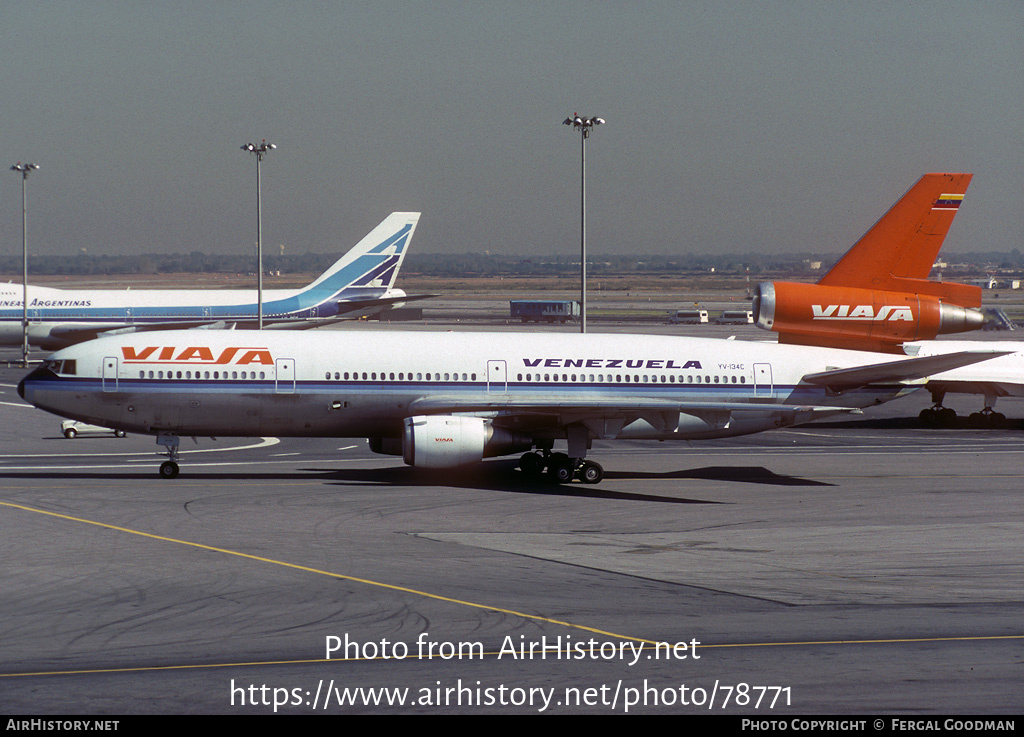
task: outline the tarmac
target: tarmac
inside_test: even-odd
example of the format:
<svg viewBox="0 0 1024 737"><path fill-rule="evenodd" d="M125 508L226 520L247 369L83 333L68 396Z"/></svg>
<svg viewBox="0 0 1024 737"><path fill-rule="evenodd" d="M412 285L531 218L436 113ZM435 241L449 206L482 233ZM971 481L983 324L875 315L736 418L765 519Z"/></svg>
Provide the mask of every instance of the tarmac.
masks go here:
<svg viewBox="0 0 1024 737"><path fill-rule="evenodd" d="M1007 429L925 429L916 414L931 403L923 392L845 419L738 438L687 443L597 442L591 454L607 471L600 486L539 484L522 479L514 459L491 460L464 472L425 473L369 451L364 440L247 438L182 440L181 475L172 481L158 478L159 449L148 436L84 435L68 441L59 434L60 419L24 405L14 390L23 369L0 372L0 703L5 714L64 715L315 713L729 713L762 718L813 714L1016 715L1024 708L1024 524L1021 517L1024 401L1000 399L999 409L1016 421ZM981 408L981 397L957 396L950 403L963 414Z"/></svg>

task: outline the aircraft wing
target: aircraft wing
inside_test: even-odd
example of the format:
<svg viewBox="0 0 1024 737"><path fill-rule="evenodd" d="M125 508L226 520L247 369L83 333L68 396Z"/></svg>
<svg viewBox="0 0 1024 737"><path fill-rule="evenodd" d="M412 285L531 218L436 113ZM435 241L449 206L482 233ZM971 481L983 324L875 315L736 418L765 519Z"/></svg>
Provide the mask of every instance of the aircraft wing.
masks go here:
<svg viewBox="0 0 1024 737"><path fill-rule="evenodd" d="M65 325L59 324L53 326L50 330L49 337L71 345L100 337L140 332L185 329L232 329L234 324L221 321L197 321L188 322L176 321L172 322L127 324L123 323L111 323L92 325L70 324Z"/></svg>
<svg viewBox="0 0 1024 737"><path fill-rule="evenodd" d="M832 391L839 392L872 385L923 380L932 375L1009 354L1012 351L963 351L961 352L914 358L843 369L838 369L805 375L802 380L818 386L823 386Z"/></svg>
<svg viewBox="0 0 1024 737"><path fill-rule="evenodd" d="M435 395L412 401L408 407L413 414L451 414L485 416L491 418L498 425L519 429L563 426L575 423L586 424L597 437L612 436L625 425L639 419L645 420L655 427L668 430L678 426L680 413L697 417L712 426L727 427L732 419L770 414L795 424L837 413L860 412L848 407L758 402L685 402L644 398L581 398L569 395L559 397L548 394L506 396L481 394L475 397Z"/></svg>
<svg viewBox="0 0 1024 737"><path fill-rule="evenodd" d="M581 397L572 394L554 395L546 393L508 395L498 392L475 395L434 395L415 400L408 407L413 414L453 414L487 416L497 424L513 428L557 427L577 423L585 424L599 437L613 434L624 425L642 418L656 428L669 429L677 425L681 414L694 416L713 426L726 427L733 419L769 415L775 416L789 424L798 424L833 414L860 411L849 407L790 403L718 401L710 402L679 401L642 397ZM923 380L929 375L990 359L1007 353L998 351L967 351L959 353L901 360L805 375L804 381L839 392L876 384Z"/></svg>

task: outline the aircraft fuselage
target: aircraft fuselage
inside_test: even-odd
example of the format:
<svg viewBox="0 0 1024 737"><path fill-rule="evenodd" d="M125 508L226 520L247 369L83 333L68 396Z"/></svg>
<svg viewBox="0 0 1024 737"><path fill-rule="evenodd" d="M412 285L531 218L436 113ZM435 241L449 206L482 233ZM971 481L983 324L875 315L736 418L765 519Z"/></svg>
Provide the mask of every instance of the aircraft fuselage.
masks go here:
<svg viewBox="0 0 1024 737"><path fill-rule="evenodd" d="M401 437L404 419L418 414L472 414L538 438L565 437L565 425L584 421L598 437L680 439L745 434L808 420L813 408L863 407L889 400L914 388L897 383L862 388L830 396L826 389L800 381L808 373L878 362L879 354L760 343L639 335L378 332L298 334L249 331L172 331L108 337L60 351L24 380L20 391L32 404L60 415L134 432L227 436L274 435L278 436Z"/></svg>

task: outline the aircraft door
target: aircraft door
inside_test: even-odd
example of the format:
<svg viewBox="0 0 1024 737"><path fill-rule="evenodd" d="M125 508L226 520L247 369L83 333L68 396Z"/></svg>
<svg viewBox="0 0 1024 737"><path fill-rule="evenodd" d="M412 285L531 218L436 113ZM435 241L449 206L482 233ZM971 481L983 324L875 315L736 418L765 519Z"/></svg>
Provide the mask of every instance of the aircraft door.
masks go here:
<svg viewBox="0 0 1024 737"><path fill-rule="evenodd" d="M506 362L502 360L487 360L487 392L507 392L507 379Z"/></svg>
<svg viewBox="0 0 1024 737"><path fill-rule="evenodd" d="M275 393L294 393L296 384L295 371L295 359L289 358L281 358L276 360L276 368Z"/></svg>
<svg viewBox="0 0 1024 737"><path fill-rule="evenodd" d="M755 397L769 397L773 396L773 382L771 365L767 363L754 363L754 371Z"/></svg>
<svg viewBox="0 0 1024 737"><path fill-rule="evenodd" d="M104 392L113 392L117 391L118 385L118 359L115 357L106 357L103 359L102 376L102 387Z"/></svg>

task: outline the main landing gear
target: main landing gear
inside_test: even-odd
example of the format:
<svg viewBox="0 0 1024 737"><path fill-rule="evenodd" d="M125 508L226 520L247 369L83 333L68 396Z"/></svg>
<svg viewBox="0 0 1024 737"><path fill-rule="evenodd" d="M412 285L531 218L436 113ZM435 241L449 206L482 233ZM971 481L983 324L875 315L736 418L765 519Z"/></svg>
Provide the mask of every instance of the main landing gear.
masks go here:
<svg viewBox="0 0 1024 737"><path fill-rule="evenodd" d="M972 413L968 418L968 423L970 427L977 428L986 428L997 429L1006 427L1006 418L1004 414L997 412L990 406L986 406L981 412Z"/></svg>
<svg viewBox="0 0 1024 737"><path fill-rule="evenodd" d="M930 427L950 428L955 426L958 416L954 410L939 406L922 410L918 416L923 426ZM1007 419L1003 413L997 412L990 406L986 406L982 411L973 413L968 416L966 423L968 427L983 429L997 429L1006 427Z"/></svg>
<svg viewBox="0 0 1024 737"><path fill-rule="evenodd" d="M580 458L573 458L563 453L553 453L545 452L529 452L523 455L520 460L520 470L527 476L531 478L539 478L546 474L551 481L561 484L571 483L574 478L588 484L597 484L604 478L604 469L600 464Z"/></svg>
<svg viewBox="0 0 1024 737"><path fill-rule="evenodd" d="M920 411L919 418L922 424L927 427L951 427L955 424L957 417L955 410L937 405L937 406Z"/></svg>
<svg viewBox="0 0 1024 737"><path fill-rule="evenodd" d="M985 405L981 411L970 414L967 420L967 427L985 429L999 429L1007 426L1007 419L1005 415L993 409L997 399L996 394L985 393L984 399ZM941 406L945 394L932 391L932 398L935 403L933 407L922 410L919 414L919 419L924 426L949 428L955 426L957 419L957 413L952 409Z"/></svg>

